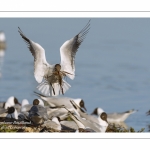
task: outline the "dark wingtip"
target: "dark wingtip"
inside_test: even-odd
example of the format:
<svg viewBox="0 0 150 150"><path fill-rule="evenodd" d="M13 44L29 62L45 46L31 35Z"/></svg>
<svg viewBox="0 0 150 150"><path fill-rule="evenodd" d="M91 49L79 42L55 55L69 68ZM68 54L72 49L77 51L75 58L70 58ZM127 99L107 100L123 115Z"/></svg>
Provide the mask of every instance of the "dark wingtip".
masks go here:
<svg viewBox="0 0 150 150"><path fill-rule="evenodd" d="M150 109L148 112L146 112L147 117L149 114L150 116Z"/></svg>
<svg viewBox="0 0 150 150"><path fill-rule="evenodd" d="M90 17L88 24L89 22L90 24L91 19Z"/></svg>
<svg viewBox="0 0 150 150"><path fill-rule="evenodd" d="M77 109L77 108L73 103L71 99L70 102L72 104L75 109Z"/></svg>
<svg viewBox="0 0 150 150"><path fill-rule="evenodd" d="M43 96L41 94L34 91L32 92L37 96Z"/></svg>
<svg viewBox="0 0 150 150"><path fill-rule="evenodd" d="M18 28L18 32L21 33L22 31L19 26Z"/></svg>

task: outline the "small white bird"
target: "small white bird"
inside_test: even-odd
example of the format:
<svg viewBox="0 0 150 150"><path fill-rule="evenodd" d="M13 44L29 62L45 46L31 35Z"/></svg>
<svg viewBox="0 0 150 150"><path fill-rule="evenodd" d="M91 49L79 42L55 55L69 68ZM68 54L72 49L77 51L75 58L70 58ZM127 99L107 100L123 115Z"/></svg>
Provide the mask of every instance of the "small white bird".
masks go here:
<svg viewBox="0 0 150 150"><path fill-rule="evenodd" d="M56 64L52 65L48 63L46 59L44 47L43 49L42 46L37 43L34 42L25 36L19 27L18 26L19 30L18 31L27 44L29 49L31 52L34 58L34 76L37 82L40 83L37 88L38 88L39 91L45 95L50 96L56 96L60 94L63 94L71 87L63 78L67 76L71 79L73 80L75 76L75 56L78 49L81 44L86 36L90 28L88 27L90 26L89 21L87 25L75 36L69 40L66 41L60 48L60 55L61 59L60 64Z"/></svg>
<svg viewBox="0 0 150 150"><path fill-rule="evenodd" d="M133 109L131 110L120 113L107 113L107 121L110 123L115 123L118 122L116 123L123 122L132 114L138 111ZM101 108L95 108L92 114L99 115L100 111L101 111Z"/></svg>
<svg viewBox="0 0 150 150"><path fill-rule="evenodd" d="M18 105L21 105L16 97L12 96L8 98L6 102L0 102L0 108L4 108L7 109L8 107L12 107L13 105L16 109L20 109Z"/></svg>
<svg viewBox="0 0 150 150"><path fill-rule="evenodd" d="M6 40L5 33L2 31L0 31L0 57L3 57L5 55L6 45Z"/></svg>
<svg viewBox="0 0 150 150"><path fill-rule="evenodd" d="M5 52L6 50L6 42L5 33L2 31L0 31L0 78L2 75L1 70L3 65Z"/></svg>

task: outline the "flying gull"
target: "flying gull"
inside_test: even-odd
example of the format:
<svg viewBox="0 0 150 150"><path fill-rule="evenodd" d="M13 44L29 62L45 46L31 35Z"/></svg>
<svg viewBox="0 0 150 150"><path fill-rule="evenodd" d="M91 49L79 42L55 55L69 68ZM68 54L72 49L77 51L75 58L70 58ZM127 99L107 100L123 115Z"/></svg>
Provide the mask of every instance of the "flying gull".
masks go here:
<svg viewBox="0 0 150 150"><path fill-rule="evenodd" d="M48 96L55 96L63 94L71 87L64 79L66 76L73 80L75 76L75 59L76 51L77 53L79 47L85 38L90 28L90 19L89 21L85 27L75 36L69 40L66 41L60 48L60 56L61 60L59 64L54 64L52 65L47 62L44 49L40 44L36 43L25 36L24 34L18 26L18 32L19 32L21 36L27 44L29 49L31 52L34 58L34 76L36 80L39 84L37 87L38 90L42 93Z"/></svg>

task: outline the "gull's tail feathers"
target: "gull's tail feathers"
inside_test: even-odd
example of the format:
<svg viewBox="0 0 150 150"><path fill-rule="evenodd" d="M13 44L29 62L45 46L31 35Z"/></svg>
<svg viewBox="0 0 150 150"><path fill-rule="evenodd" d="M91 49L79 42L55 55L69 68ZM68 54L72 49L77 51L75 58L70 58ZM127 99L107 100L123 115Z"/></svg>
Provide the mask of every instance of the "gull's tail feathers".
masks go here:
<svg viewBox="0 0 150 150"><path fill-rule="evenodd" d="M63 81L62 88L59 83L55 83L51 85L45 80L46 81L44 81L37 86L37 88L40 92L46 96L56 96L64 94L71 86L64 80Z"/></svg>
<svg viewBox="0 0 150 150"><path fill-rule="evenodd" d="M132 114L138 111L139 110L132 109L130 110L125 112L125 113Z"/></svg>

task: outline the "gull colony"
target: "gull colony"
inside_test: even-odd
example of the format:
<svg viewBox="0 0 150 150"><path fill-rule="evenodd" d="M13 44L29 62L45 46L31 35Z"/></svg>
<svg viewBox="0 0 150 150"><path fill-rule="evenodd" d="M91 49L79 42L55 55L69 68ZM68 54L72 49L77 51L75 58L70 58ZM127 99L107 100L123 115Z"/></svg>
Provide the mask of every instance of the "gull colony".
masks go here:
<svg viewBox="0 0 150 150"><path fill-rule="evenodd" d="M116 122L124 122L128 116L137 111L132 110L121 113L116 113L108 114L101 108L95 108L91 114L88 114L85 105L85 101L81 98L75 98L60 96L58 95L64 95L67 90L71 87L63 78L68 77L73 80L75 77L75 56L78 49L81 44L85 38L90 28L90 20L83 29L79 33L69 40L66 41L60 48L60 63L54 64L52 65L47 62L44 49L40 44L36 43L28 38L22 31L18 26L18 31L21 36L26 43L28 47L34 58L34 74L35 80L40 84L36 87L41 93L33 92L38 97L30 104L27 99L23 99L20 104L16 97L12 96L8 98L5 102L0 102L0 122L8 122L12 121L21 122L27 122L26 127L33 127L40 128L40 132L48 132L52 131L57 132L76 132L74 133L83 132L106 132L108 127L109 123ZM5 48L5 44L4 46L3 43L1 47Z"/></svg>
<svg viewBox="0 0 150 150"><path fill-rule="evenodd" d="M34 101L30 104L28 100L24 98L20 104L18 100L16 97L12 96L8 98L5 102L0 102L0 123L15 122L19 124L23 124L25 121L25 126L33 128L34 127L40 129L39 132L73 132L77 133L82 132L103 132L103 133L107 131L107 128L110 123L124 123L124 120L131 114L137 111L135 110L131 110L121 113L114 113L108 114L101 108L95 108L93 112L90 114L86 113L86 109L84 100L81 98L60 97L50 96L45 96L41 94L35 92L38 98L33 100Z"/></svg>

